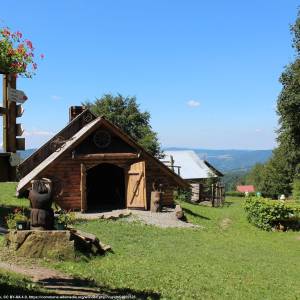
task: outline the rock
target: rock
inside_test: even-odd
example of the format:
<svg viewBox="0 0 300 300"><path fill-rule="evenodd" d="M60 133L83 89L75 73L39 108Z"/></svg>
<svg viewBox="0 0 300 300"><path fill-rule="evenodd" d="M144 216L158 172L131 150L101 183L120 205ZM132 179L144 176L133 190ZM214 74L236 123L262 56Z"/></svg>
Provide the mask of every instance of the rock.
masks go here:
<svg viewBox="0 0 300 300"><path fill-rule="evenodd" d="M177 219L182 219L184 218L184 214L182 209L180 205L176 205L175 210L175 215Z"/></svg>

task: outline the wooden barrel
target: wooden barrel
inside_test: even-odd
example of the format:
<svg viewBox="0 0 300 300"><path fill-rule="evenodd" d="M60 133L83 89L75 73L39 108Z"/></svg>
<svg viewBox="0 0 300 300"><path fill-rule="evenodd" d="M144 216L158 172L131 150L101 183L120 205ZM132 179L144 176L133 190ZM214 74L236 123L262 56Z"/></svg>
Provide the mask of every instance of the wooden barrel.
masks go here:
<svg viewBox="0 0 300 300"><path fill-rule="evenodd" d="M151 203L150 208L151 212L157 212L161 211L161 206L162 192L158 191L152 191L151 194Z"/></svg>

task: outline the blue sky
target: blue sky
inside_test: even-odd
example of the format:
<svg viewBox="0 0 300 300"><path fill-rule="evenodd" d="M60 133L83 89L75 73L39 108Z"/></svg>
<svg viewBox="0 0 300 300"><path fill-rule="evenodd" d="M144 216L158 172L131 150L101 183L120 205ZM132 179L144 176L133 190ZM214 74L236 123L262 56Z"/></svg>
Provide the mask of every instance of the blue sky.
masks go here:
<svg viewBox="0 0 300 300"><path fill-rule="evenodd" d="M26 92L30 99L24 104L25 112L21 120L25 131L27 149L39 146L68 122L68 108L72 105L79 105L82 101L94 99L106 93L110 93L136 96L141 108L150 112L153 129L158 132L162 146L180 146L219 149L269 149L275 146L277 119L275 111L276 100L281 88L278 79L285 65L294 59L289 27L295 20L299 2L294 0L210 1L123 0L92 1L64 0L40 1L36 0L16 1L1 1L0 25L22 31L25 36L33 41L37 53L45 53L45 59L39 63L37 75L32 79L18 79L18 88Z"/></svg>

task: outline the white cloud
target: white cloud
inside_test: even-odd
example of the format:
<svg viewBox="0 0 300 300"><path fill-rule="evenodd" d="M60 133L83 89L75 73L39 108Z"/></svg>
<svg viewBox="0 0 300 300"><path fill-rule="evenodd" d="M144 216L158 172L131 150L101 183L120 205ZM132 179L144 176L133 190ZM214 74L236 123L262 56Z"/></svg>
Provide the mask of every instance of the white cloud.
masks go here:
<svg viewBox="0 0 300 300"><path fill-rule="evenodd" d="M195 100L191 100L187 102L187 105L190 107L198 107L200 104L200 102Z"/></svg>
<svg viewBox="0 0 300 300"><path fill-rule="evenodd" d="M54 95L52 95L51 98L53 100L61 100L64 98L62 96Z"/></svg>
<svg viewBox="0 0 300 300"><path fill-rule="evenodd" d="M27 131L25 130L23 134L24 137L35 136L45 136L45 137L49 136L53 136L54 134L54 133L49 131L37 130Z"/></svg>

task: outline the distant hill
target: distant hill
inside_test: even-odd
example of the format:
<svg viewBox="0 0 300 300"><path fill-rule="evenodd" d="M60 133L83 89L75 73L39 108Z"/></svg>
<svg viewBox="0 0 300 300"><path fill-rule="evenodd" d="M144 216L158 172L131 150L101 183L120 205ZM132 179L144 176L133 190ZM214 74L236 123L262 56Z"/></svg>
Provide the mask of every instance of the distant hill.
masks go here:
<svg viewBox="0 0 300 300"><path fill-rule="evenodd" d="M253 166L257 163L264 163L270 158L272 154L272 150L220 150L198 149L192 149L172 147L163 150L194 150L198 155L202 159L206 160L219 170L224 173L235 171L248 171Z"/></svg>
<svg viewBox="0 0 300 300"><path fill-rule="evenodd" d="M28 150L20 151L19 152L22 160L24 160L29 157L32 153L33 153L38 149L26 149Z"/></svg>
<svg viewBox="0 0 300 300"><path fill-rule="evenodd" d="M163 149L166 150L194 150L198 155L202 159L206 160L219 170L224 173L235 171L248 171L253 166L257 163L264 163L270 158L272 154L272 150L217 150L201 149L197 149L173 147ZM24 160L37 150L35 149L27 149L27 150L19 152L23 161Z"/></svg>
<svg viewBox="0 0 300 300"><path fill-rule="evenodd" d="M22 160L24 160L28 157L34 152L37 150L35 149L29 149L22 151L18 151L18 153L19 153ZM4 151L2 150L4 149L0 148L0 153Z"/></svg>

